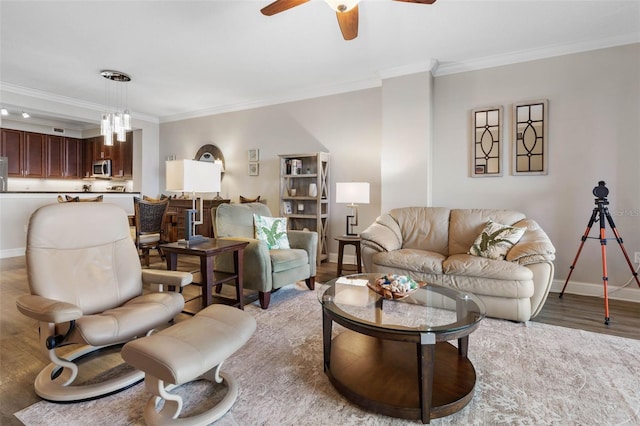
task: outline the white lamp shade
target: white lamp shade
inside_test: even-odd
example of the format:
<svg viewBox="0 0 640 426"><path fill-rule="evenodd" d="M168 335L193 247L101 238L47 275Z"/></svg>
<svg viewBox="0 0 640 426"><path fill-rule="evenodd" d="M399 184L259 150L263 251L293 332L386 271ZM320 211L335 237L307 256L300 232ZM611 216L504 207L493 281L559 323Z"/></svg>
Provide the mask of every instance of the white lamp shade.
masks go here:
<svg viewBox="0 0 640 426"><path fill-rule="evenodd" d="M368 182L347 182L343 183L336 183L336 203L363 204L369 204L369 200L370 186Z"/></svg>
<svg viewBox="0 0 640 426"><path fill-rule="evenodd" d="M221 165L213 162L190 160L173 160L171 161L166 161L166 190L172 192L219 192L221 189Z"/></svg>

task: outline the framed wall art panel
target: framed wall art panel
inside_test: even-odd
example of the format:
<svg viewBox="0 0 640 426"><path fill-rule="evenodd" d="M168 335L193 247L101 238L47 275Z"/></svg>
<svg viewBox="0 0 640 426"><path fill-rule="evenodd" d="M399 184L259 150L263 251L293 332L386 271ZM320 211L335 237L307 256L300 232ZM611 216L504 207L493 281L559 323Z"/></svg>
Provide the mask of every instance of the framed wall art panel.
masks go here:
<svg viewBox="0 0 640 426"><path fill-rule="evenodd" d="M502 106L475 108L471 113L470 163L470 177L479 177L502 176L502 137L503 133L502 116Z"/></svg>
<svg viewBox="0 0 640 426"><path fill-rule="evenodd" d="M548 99L533 101L514 103L512 117L512 175L546 175L548 171L549 152L548 147Z"/></svg>

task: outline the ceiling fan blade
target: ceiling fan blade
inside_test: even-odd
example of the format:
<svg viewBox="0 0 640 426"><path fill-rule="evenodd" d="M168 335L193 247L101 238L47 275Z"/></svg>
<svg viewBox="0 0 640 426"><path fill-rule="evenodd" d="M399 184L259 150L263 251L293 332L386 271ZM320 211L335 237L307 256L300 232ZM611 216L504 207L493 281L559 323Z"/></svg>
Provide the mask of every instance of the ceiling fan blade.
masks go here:
<svg viewBox="0 0 640 426"><path fill-rule="evenodd" d="M396 1L413 3L426 4L432 4L437 0L394 0Z"/></svg>
<svg viewBox="0 0 640 426"><path fill-rule="evenodd" d="M351 9L345 12L336 12L337 18L344 40L351 40L356 38L358 34L358 6L356 5Z"/></svg>
<svg viewBox="0 0 640 426"><path fill-rule="evenodd" d="M310 0L276 0L270 4L265 7L261 9L261 13L267 16L271 16L278 13L282 12L305 3Z"/></svg>

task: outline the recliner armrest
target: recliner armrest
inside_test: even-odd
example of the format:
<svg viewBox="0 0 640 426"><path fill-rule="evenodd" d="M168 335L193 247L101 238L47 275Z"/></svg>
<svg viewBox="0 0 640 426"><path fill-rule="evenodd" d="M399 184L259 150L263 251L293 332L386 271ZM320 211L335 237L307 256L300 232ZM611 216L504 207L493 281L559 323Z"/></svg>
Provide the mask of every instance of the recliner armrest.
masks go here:
<svg viewBox="0 0 640 426"><path fill-rule="evenodd" d="M146 284L155 284L165 286L178 287L182 287L189 284L193 281L193 276L190 272L145 269L144 269L142 271L142 281Z"/></svg>
<svg viewBox="0 0 640 426"><path fill-rule="evenodd" d="M312 277L316 275L316 262L317 258L318 236L316 231L288 230L287 233L289 244L292 249L303 249L308 253L310 268L310 274Z"/></svg>
<svg viewBox="0 0 640 426"><path fill-rule="evenodd" d="M18 298L16 302L17 307L20 312L29 317L38 321L58 324L67 322L81 318L83 314L82 310L77 306L71 303L64 302L35 295L23 295Z"/></svg>
<svg viewBox="0 0 640 426"><path fill-rule="evenodd" d="M250 282L254 290L263 291L267 292L272 290L272 271L270 255L266 242L251 238L243 237L218 237L222 240L250 242L244 249L244 275L243 279L245 283ZM234 271L233 256L232 252L228 252L215 256L214 261L215 270L230 273Z"/></svg>

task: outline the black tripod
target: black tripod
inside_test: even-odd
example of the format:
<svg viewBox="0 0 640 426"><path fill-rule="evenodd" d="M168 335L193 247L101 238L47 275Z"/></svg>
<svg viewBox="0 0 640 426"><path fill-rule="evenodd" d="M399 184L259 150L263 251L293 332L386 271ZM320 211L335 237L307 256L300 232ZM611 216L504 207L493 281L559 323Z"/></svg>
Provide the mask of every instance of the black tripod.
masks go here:
<svg viewBox="0 0 640 426"><path fill-rule="evenodd" d="M597 187L594 188L593 193L596 197L595 202L596 206L593 211L585 232L581 239L581 243L575 258L570 268L570 272L565 282L563 289L559 296L561 299L563 295L582 249L587 238L596 238L588 236L593 223L599 219L600 227L600 234L599 238L601 246L605 310L605 319L604 323L608 325L610 320L608 304L608 290L607 288L608 280L606 254L606 246L607 242L605 224L605 217L613 231L617 242L620 246L624 256L635 280L640 288L640 282L627 253L624 247L622 239L611 216L607 207L609 203L606 197L609 192L605 185L605 181L600 181Z"/></svg>

